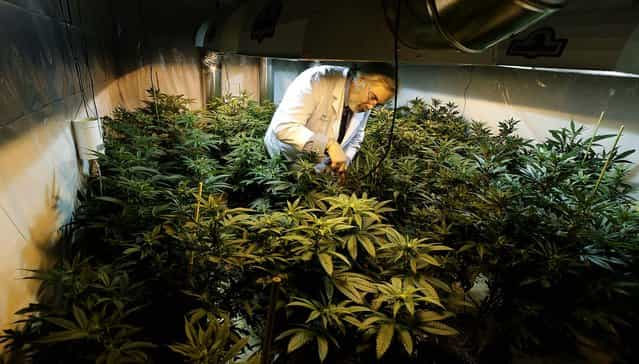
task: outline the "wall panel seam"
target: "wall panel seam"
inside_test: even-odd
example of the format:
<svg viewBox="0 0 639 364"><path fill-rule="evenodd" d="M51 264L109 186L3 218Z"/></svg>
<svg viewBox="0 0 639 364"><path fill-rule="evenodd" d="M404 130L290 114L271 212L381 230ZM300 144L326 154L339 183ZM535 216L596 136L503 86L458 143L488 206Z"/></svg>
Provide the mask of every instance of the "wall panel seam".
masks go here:
<svg viewBox="0 0 639 364"><path fill-rule="evenodd" d="M53 22L63 26L69 26L70 28L74 28L81 31L81 28L76 25L67 22L51 16L46 14L31 10L5 0L0 0L0 6L4 5L16 8L28 14L45 18Z"/></svg>
<svg viewBox="0 0 639 364"><path fill-rule="evenodd" d="M28 242L24 234L15 222L11 217L8 212L2 204L0 204L0 208L3 212L4 214L9 220L25 242Z"/></svg>
<svg viewBox="0 0 639 364"><path fill-rule="evenodd" d="M33 110L27 114L23 114L11 120L3 122L0 122L0 129L7 127L15 123L20 121L22 119L29 117L30 115L37 114L43 112L43 110L52 105L63 102L69 98L73 98L79 96L81 96L82 92L77 92L75 93L66 95L63 97L57 98L45 104L42 104L42 106L36 110ZM93 102L92 97L89 95L86 96L89 98L86 103ZM80 111L82 111L82 101L81 101L80 107ZM75 115L71 118L74 118L78 115ZM90 107L89 111L93 110ZM71 121L70 119L66 121ZM77 112L74 113L77 114Z"/></svg>

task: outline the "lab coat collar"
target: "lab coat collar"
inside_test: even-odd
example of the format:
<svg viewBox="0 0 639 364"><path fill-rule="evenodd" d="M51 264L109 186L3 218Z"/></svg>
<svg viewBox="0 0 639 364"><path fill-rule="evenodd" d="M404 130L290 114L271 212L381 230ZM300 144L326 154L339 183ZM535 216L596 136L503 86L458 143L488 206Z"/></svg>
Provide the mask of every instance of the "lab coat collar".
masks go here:
<svg viewBox="0 0 639 364"><path fill-rule="evenodd" d="M332 93L333 101L331 105L336 115L341 115L343 107L346 103L346 81L347 83L349 69L345 68L342 72L342 78L336 84L334 88Z"/></svg>

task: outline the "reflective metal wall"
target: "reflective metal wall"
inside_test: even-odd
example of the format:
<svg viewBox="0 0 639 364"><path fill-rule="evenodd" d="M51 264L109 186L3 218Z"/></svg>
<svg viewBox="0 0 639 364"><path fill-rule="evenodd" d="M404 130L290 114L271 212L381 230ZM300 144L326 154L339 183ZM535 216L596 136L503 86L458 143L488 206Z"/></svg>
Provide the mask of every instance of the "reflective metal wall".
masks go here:
<svg viewBox="0 0 639 364"><path fill-rule="evenodd" d="M216 1L181 1L178 7L173 0L0 0L0 332L18 318L12 314L34 298L37 283L18 279L25 273L20 269L34 269L50 264L50 252L58 227L69 218L74 208L76 192L83 178L83 165L77 158L70 123L72 119L108 115L116 106L137 107L151 84L151 73L154 77L154 85L167 93L182 94L194 99L193 108L201 108L200 56L193 44L194 28L215 11Z"/></svg>

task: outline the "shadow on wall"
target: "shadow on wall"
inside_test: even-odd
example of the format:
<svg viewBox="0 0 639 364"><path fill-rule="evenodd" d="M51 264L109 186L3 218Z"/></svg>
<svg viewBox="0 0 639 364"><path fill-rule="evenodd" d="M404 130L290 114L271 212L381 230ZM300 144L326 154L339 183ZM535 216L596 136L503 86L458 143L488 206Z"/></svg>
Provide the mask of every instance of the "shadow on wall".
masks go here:
<svg viewBox="0 0 639 364"><path fill-rule="evenodd" d="M197 109L202 109L199 55L196 49L188 50L182 50L175 48L157 50L153 66L140 64L136 69L132 67L125 73L98 92L97 97L102 98L106 93L111 98L115 98L119 101L115 104L130 110L142 106L142 101L148 99L147 89L151 89L151 71L153 71L153 86L168 94L181 94L193 101L190 108ZM110 114L111 110L104 114Z"/></svg>
<svg viewBox="0 0 639 364"><path fill-rule="evenodd" d="M12 326L15 321L22 318L14 313L39 298L40 281L26 278L33 276L33 270L50 268L55 261L55 244L58 240L59 232L58 226L63 222L64 215L61 211L57 185L54 179L46 192L45 207L34 216L27 235L18 237L13 245L3 248L5 257L19 262L19 266L11 269L11 264L3 264L0 273L0 290L6 297L4 301L0 299L0 332ZM2 243L6 243L13 239L7 239ZM6 235L11 235L9 231L5 231Z"/></svg>
<svg viewBox="0 0 639 364"><path fill-rule="evenodd" d="M39 281L22 279L30 274L27 270L46 268L53 262L54 244L58 235L58 228L69 219L75 206L77 188L81 180L74 144L69 124L58 122L34 128L13 141L0 145L0 233L0 323L0 331L9 328L17 318L14 313L36 299Z"/></svg>

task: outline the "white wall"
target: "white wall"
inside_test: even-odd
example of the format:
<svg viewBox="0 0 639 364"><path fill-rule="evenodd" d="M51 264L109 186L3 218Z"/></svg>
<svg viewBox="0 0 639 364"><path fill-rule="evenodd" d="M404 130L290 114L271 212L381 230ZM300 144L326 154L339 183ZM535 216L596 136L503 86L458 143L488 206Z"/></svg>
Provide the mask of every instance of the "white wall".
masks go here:
<svg viewBox="0 0 639 364"><path fill-rule="evenodd" d="M155 2L152 9L165 9L168 14L162 17L146 15L156 21L153 35L140 21L138 12L127 11L131 4L123 0L71 1L69 9L56 1L42 0L0 0L0 333L20 319L13 314L36 299L39 281L21 279L30 273L25 270L45 268L54 261L53 249L60 225L69 220L75 207L77 190L83 181L82 172L88 166L78 160L70 121L95 115L108 116L115 106L137 107L151 85L151 69L162 90L171 94L182 94L194 100L193 108L201 108L200 67L199 51L192 45L190 25L199 23L174 14L176 10L174 6L161 7ZM86 109L81 100L82 89L89 101ZM186 25L181 33L175 31L179 20ZM81 45L86 48L88 60L84 59ZM183 7L181 13L198 15ZM157 29L165 29L166 35L158 34ZM168 17L173 28L167 29ZM92 84L96 98L93 104Z"/></svg>
<svg viewBox="0 0 639 364"><path fill-rule="evenodd" d="M287 88L291 84L295 77L305 70L309 66L309 62L300 62L272 59L272 66L273 74L272 78L273 96L273 101L277 104L281 101Z"/></svg>
<svg viewBox="0 0 639 364"><path fill-rule="evenodd" d="M241 92L246 92L251 99L256 101L260 99L259 74L259 66L260 58L255 57L232 55L225 55L223 61L221 73L221 87L222 95L229 95L238 96Z"/></svg>
<svg viewBox="0 0 639 364"><path fill-rule="evenodd" d="M118 92L110 86L113 80L113 62L105 53L108 49L106 37L98 32L108 28L108 20L90 11L103 12L109 10L106 2L92 3L90 9L84 3L74 2L68 9L55 2L43 1L0 1L0 108L0 332L10 327L17 318L13 314L36 298L38 281L21 279L31 273L25 270L45 268L52 262L52 250L59 226L70 218L74 208L77 189L82 181L82 165L77 158L70 120L94 115L96 106L101 116L111 111ZM81 99L81 90L80 79L87 97L92 99L91 84L95 86L96 93L106 90L85 108ZM87 59L83 59L79 49L81 36L86 37Z"/></svg>
<svg viewBox="0 0 639 364"><path fill-rule="evenodd" d="M591 135L602 111L606 112L599 133L616 133L621 125L625 125L625 131L620 143L622 148L639 150L639 78L603 76L571 73L491 67L470 67L402 66L400 73L400 90L398 103L402 105L417 97L427 100L434 98L456 102L466 118L483 122L495 129L498 122L510 118L521 120L519 134L530 139L542 140L549 136L549 130L568 126L571 120L587 127L586 135ZM632 182L639 186L639 152L628 158L633 161ZM610 146L614 141L610 140L602 144Z"/></svg>

